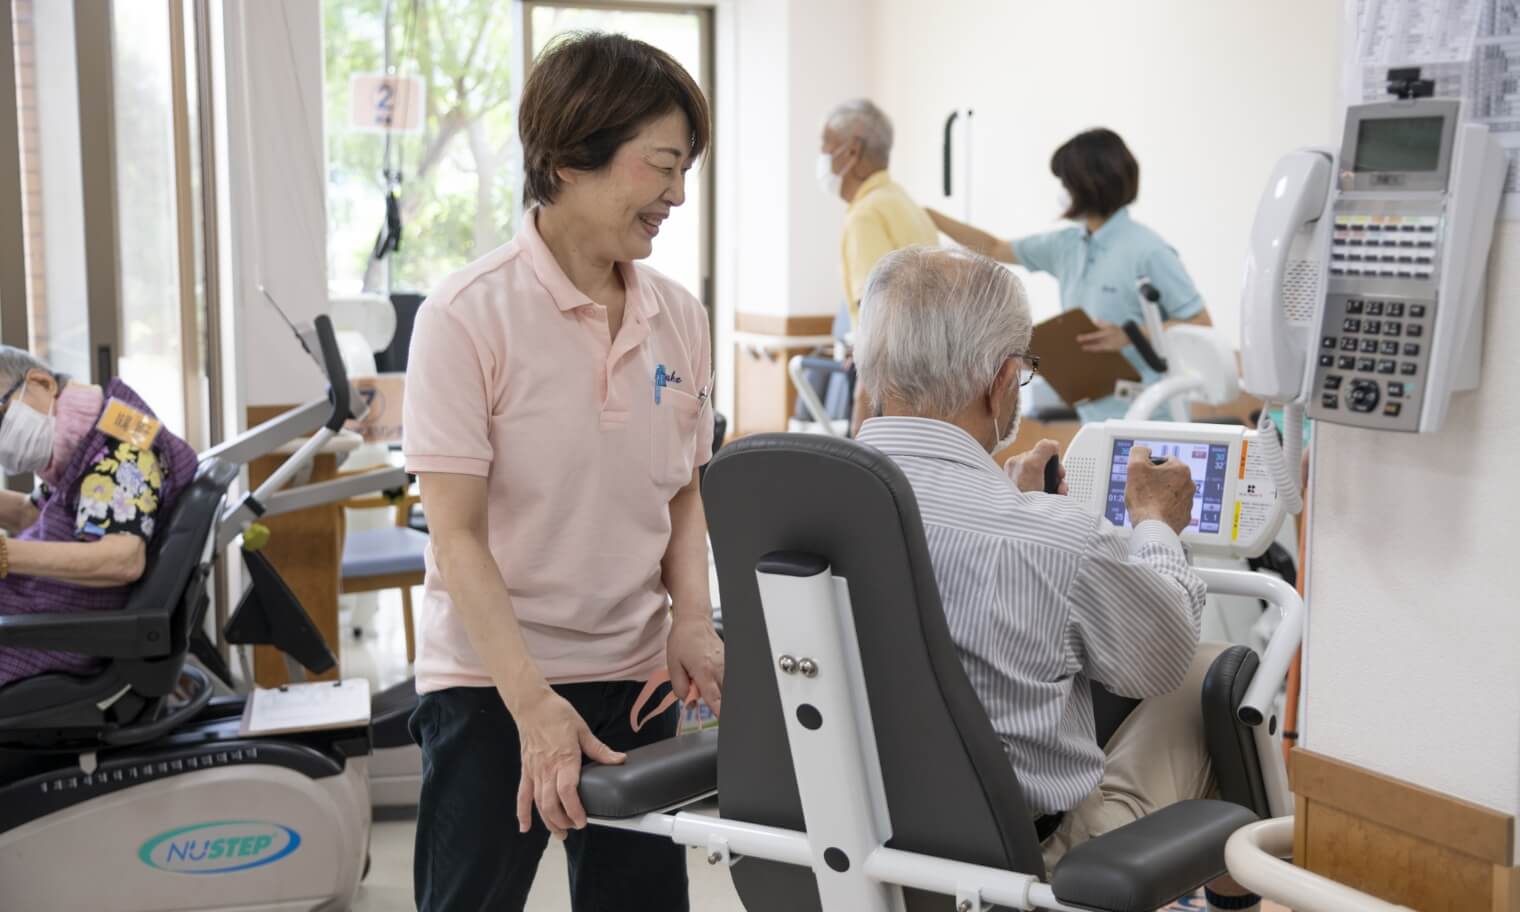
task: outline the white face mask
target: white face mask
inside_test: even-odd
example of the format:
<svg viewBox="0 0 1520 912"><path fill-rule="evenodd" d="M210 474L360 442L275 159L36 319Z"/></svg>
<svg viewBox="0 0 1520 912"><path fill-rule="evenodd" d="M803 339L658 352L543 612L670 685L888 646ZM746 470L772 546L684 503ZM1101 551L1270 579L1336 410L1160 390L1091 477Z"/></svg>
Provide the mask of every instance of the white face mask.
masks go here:
<svg viewBox="0 0 1520 912"><path fill-rule="evenodd" d="M0 466L10 473L36 473L46 468L51 460L55 423L55 418L51 413L43 415L19 399L19 394L12 401L0 424Z"/></svg>
<svg viewBox="0 0 1520 912"><path fill-rule="evenodd" d="M1018 401L1015 400L1013 417L1011 425L1005 433L1000 434L999 427L999 416L995 406L992 415L993 423L994 437L996 441L992 450L994 454L1011 446L1017 437L1021 418Z"/></svg>
<svg viewBox="0 0 1520 912"><path fill-rule="evenodd" d="M1058 215L1064 219L1072 204L1072 199L1069 193L1063 185L1059 188L1057 196Z"/></svg>
<svg viewBox="0 0 1520 912"><path fill-rule="evenodd" d="M815 177L819 186L825 193L834 198L840 198L842 189L842 174L833 173L833 166L832 155L827 152L820 152L815 162Z"/></svg>

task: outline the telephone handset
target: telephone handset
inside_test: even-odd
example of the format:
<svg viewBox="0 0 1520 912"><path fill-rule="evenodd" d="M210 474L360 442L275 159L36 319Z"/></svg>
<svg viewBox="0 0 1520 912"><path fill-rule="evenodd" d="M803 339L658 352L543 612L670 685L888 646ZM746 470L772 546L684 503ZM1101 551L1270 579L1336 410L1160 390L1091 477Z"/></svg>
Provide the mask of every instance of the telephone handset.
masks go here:
<svg viewBox="0 0 1520 912"><path fill-rule="evenodd" d="M1242 371L1245 388L1256 395L1282 404L1302 401L1309 339L1322 294L1325 271L1322 258L1327 247L1334 155L1326 149L1306 149L1289 154L1278 162L1259 201L1246 262L1242 320Z"/></svg>
<svg viewBox="0 0 1520 912"><path fill-rule="evenodd" d="M1480 359L1484 274L1506 167L1502 150L1483 125L1460 123L1461 102L1452 99L1408 98L1349 106L1341 149L1297 151L1279 161L1261 198L1253 227L1243 289L1242 352L1245 390L1286 407L1285 449L1296 463L1302 416L1373 429L1429 432L1441 428L1452 392L1475 387Z"/></svg>

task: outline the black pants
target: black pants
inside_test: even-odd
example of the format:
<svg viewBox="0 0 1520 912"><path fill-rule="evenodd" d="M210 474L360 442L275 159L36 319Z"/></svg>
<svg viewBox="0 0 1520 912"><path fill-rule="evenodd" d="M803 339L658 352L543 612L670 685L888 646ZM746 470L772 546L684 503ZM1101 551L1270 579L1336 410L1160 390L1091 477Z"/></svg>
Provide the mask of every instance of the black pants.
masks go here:
<svg viewBox="0 0 1520 912"><path fill-rule="evenodd" d="M494 688L455 688L423 695L410 721L412 735L422 747L423 773L414 861L416 902L420 912L518 912L523 909L550 834L536 814L529 833L519 833L515 807L521 771L519 732ZM565 842L573 912L687 912L689 903L684 849L664 838L590 826L570 833ZM642 682L607 682L556 686L554 690L571 703L595 735L615 750L624 751L676 735L679 720L679 705L633 733L628 716Z"/></svg>

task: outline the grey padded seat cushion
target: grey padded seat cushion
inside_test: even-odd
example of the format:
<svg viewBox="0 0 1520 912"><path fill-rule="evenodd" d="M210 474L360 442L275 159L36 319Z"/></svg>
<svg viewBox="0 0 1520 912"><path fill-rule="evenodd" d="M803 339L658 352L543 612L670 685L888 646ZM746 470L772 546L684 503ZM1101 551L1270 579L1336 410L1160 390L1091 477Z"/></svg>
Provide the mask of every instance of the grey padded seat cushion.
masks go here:
<svg viewBox="0 0 1520 912"><path fill-rule="evenodd" d="M425 552L429 539L427 534L408 527L388 527L379 529L350 532L345 538L341 569L343 578L358 578L406 573L422 573L425 569Z"/></svg>

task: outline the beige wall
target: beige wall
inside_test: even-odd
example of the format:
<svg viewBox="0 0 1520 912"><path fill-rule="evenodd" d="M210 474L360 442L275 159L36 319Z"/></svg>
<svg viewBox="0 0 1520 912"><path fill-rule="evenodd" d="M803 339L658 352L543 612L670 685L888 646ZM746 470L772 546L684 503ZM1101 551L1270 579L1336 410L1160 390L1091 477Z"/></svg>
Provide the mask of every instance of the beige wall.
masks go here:
<svg viewBox="0 0 1520 912"><path fill-rule="evenodd" d="M1271 3L1217 2L1210 0L1089 0L1067 3L997 0L926 3L919 0L879 0L871 26L872 91L896 120L898 139L892 171L921 201L960 216L963 201L940 196L940 137L945 116L952 108L974 109L972 221L1006 238L1056 228L1058 184L1047 168L1054 147L1081 129L1104 124L1123 135L1141 163L1141 194L1133 213L1175 245L1220 327L1233 342L1238 336L1238 296L1243 257L1257 197L1277 156L1298 146L1325 143L1334 132L1340 4L1326 0L1277 0ZM1029 280L1037 319L1054 314L1059 306L1055 282L1046 275Z"/></svg>

